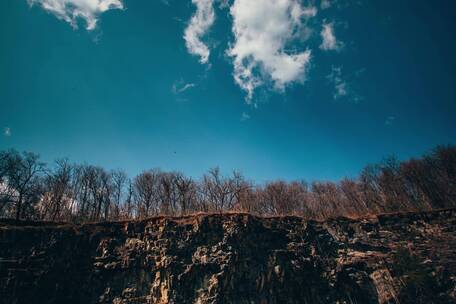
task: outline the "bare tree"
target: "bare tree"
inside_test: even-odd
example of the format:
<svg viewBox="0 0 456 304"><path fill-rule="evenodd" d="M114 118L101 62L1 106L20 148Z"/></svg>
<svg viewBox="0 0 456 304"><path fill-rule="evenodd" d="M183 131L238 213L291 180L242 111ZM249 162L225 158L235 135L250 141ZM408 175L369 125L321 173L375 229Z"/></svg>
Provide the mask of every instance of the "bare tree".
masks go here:
<svg viewBox="0 0 456 304"><path fill-rule="evenodd" d="M187 177L180 173L177 172L175 182L177 188L178 194L178 199L179 207L181 214L186 214L193 211L198 211L197 200L197 190L198 186L191 178Z"/></svg>
<svg viewBox="0 0 456 304"><path fill-rule="evenodd" d="M258 194L260 213L271 215L279 215L294 214L301 207L300 202L303 198L301 195L303 193L301 188L299 187L297 183L291 186L284 181L273 181L275 182L270 182L265 185L264 189L258 189L259 195Z"/></svg>
<svg viewBox="0 0 456 304"><path fill-rule="evenodd" d="M113 204L112 207L111 217L114 219L118 219L120 216L124 196L126 193L126 189L128 180L128 176L124 171L120 170L115 170L111 172L112 189L111 193L112 197L111 200ZM131 203L131 196L130 201Z"/></svg>
<svg viewBox="0 0 456 304"><path fill-rule="evenodd" d="M15 219L18 220L25 217L27 212L33 212L32 205L37 203L39 199L41 188L40 179L45 167L44 163L39 161L39 156L36 154L28 152L24 152L21 154L14 150L11 150L2 155L2 162L4 167L2 170L3 178L3 187L6 188L6 193L13 193L14 198L10 196L9 203L14 202L15 204Z"/></svg>
<svg viewBox="0 0 456 304"><path fill-rule="evenodd" d="M130 180L125 172L118 170L109 172L98 166L70 164L66 159L56 161L50 169L40 162L37 155L29 152L19 153L14 150L0 151L0 217L17 218L37 218L51 220L87 221L92 220L114 220L122 218L141 218L161 214L169 215L186 214L201 211L214 211L218 212L239 211L263 215L277 215L294 214L309 218L325 218L339 216L359 216L384 212L434 209L456 207L456 146L441 146L420 158L401 162L392 156L377 164L366 166L357 178L350 179L346 178L337 183L331 182L313 182L310 187L306 182L298 181L287 182L278 180L258 185L246 180L237 170L230 175L223 175L219 168L210 169L198 182L178 172L164 172L157 169L145 171Z"/></svg>
<svg viewBox="0 0 456 304"><path fill-rule="evenodd" d="M375 165L367 165L363 170L360 175L359 180L361 187L362 195L364 196L364 200L367 204L368 209L374 213L385 212L384 203L384 195L381 188L379 184L379 166Z"/></svg>
<svg viewBox="0 0 456 304"><path fill-rule="evenodd" d="M203 177L200 189L201 190L203 199L210 210L219 211L223 211L230 210L234 208L241 193L244 190L249 186L240 172L234 171L231 177L226 177L221 174L220 169L217 167L209 170ZM209 211L208 209L203 211Z"/></svg>
<svg viewBox="0 0 456 304"><path fill-rule="evenodd" d="M122 218L134 218L135 216L133 202L133 185L131 179L127 178L127 186L125 203L123 206L122 210L123 210L122 214Z"/></svg>
<svg viewBox="0 0 456 304"><path fill-rule="evenodd" d="M179 193L177 180L178 178L177 173L173 172L158 172L158 185L157 185L160 213L167 215L173 215L177 214L178 210Z"/></svg>
<svg viewBox="0 0 456 304"><path fill-rule="evenodd" d="M40 202L41 204L41 217L50 220L62 219L65 213L67 215L71 213L70 206L71 187L73 167L66 159L62 159L55 162L55 169L49 173L45 179L45 192Z"/></svg>
<svg viewBox="0 0 456 304"><path fill-rule="evenodd" d="M135 177L133 184L135 201L136 203L138 217L142 218L158 214L158 182L158 170L149 170L143 172Z"/></svg>
<svg viewBox="0 0 456 304"><path fill-rule="evenodd" d="M355 180L347 179L349 178L345 178L341 180L339 186L340 190L344 195L346 199L346 203L349 215L356 216L363 214L368 214L368 206L365 200L365 196L361 192L361 187L360 183Z"/></svg>
<svg viewBox="0 0 456 304"><path fill-rule="evenodd" d="M14 167L13 155L18 152L11 151L1 151L0 154L0 217L10 217L12 213L12 210L17 200L17 191L12 187L8 183L8 178L9 174Z"/></svg>

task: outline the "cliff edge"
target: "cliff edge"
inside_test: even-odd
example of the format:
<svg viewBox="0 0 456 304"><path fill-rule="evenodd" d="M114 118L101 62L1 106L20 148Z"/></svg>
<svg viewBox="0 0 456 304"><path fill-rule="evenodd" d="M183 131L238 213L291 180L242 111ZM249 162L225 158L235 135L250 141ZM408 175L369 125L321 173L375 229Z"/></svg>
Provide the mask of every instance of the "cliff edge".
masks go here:
<svg viewBox="0 0 456 304"><path fill-rule="evenodd" d="M295 217L262 218L246 214L218 214L177 217L158 217L145 220L75 225L62 223L52 223L0 221L0 303L254 303L456 303L456 209L430 212L391 214L356 220L341 218L318 222Z"/></svg>

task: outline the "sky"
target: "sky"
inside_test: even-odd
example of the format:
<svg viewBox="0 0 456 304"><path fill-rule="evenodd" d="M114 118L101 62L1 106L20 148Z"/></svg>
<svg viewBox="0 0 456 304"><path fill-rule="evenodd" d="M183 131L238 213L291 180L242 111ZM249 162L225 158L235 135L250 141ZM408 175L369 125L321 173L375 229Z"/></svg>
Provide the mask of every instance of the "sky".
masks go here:
<svg viewBox="0 0 456 304"><path fill-rule="evenodd" d="M456 1L391 0L149 0L1 0L0 9L0 150L11 148L37 152L46 163L65 156L75 162L99 165L109 169L123 168L131 176L150 168L181 171L190 176L199 177L209 168L218 166L226 173L238 168L247 178L260 182L276 179L336 180L356 176L365 165L381 161L384 157L394 154L400 159L420 156L439 144L456 144Z"/></svg>

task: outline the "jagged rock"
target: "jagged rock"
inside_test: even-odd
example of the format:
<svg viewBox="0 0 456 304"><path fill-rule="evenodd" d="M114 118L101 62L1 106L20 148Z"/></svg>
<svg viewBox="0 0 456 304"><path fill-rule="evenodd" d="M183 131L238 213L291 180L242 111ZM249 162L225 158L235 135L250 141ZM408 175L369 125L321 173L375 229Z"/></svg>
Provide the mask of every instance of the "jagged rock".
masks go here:
<svg viewBox="0 0 456 304"><path fill-rule="evenodd" d="M456 303L456 230L455 209L430 212L385 215L359 220L340 218L323 222L307 221L297 217L262 218L244 214L223 214L152 218L148 220L76 225L64 224L44 224L30 222L15 224L10 221L0 222L0 303L112 303L121 304L144 303L375 303Z"/></svg>

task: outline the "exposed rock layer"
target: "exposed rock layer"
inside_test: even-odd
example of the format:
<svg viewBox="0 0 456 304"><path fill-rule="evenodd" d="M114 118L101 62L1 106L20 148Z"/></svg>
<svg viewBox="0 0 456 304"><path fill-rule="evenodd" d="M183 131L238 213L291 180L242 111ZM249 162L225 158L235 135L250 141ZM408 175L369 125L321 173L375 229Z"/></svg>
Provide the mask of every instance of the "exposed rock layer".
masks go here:
<svg viewBox="0 0 456 304"><path fill-rule="evenodd" d="M17 225L6 221L0 222L0 303L7 303L423 303L456 303L456 210L386 215L364 220L335 219L324 222L307 221L297 217L260 218L245 214L199 215L176 218L157 217L149 220L77 225L24 222Z"/></svg>

